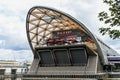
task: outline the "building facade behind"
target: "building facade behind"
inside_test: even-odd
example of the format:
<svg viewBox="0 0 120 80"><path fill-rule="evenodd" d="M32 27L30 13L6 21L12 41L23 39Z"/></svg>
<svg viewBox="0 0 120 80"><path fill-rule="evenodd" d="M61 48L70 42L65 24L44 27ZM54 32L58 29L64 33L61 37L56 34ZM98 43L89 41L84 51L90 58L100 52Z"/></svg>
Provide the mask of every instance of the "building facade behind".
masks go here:
<svg viewBox="0 0 120 80"><path fill-rule="evenodd" d="M18 74L22 74L26 73L29 69L30 67L30 63L25 62L27 63L22 63L17 61L9 60L5 61L7 60L1 60L0 63L0 75L5 75Z"/></svg>

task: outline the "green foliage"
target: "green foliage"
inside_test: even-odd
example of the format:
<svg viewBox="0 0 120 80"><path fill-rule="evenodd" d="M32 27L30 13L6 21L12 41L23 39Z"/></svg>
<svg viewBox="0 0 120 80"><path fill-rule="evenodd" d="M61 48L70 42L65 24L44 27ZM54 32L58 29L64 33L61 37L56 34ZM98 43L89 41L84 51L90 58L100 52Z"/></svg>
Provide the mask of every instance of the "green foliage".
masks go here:
<svg viewBox="0 0 120 80"><path fill-rule="evenodd" d="M110 38L115 39L120 37L120 31L118 30L113 29L115 30L111 30L111 28L102 28L104 27L100 28L99 29L101 34L102 32L102 35L108 34Z"/></svg>
<svg viewBox="0 0 120 80"><path fill-rule="evenodd" d="M100 12L98 16L100 21L103 21L104 23L109 25L110 26L106 27L99 28L101 34L103 35L107 34L111 37L109 38L115 39L120 37L120 31L115 29L116 27L120 27L120 6L119 8L116 4L116 1L114 0L103 0L103 3L107 3L105 4L109 5L109 12L104 11Z"/></svg>

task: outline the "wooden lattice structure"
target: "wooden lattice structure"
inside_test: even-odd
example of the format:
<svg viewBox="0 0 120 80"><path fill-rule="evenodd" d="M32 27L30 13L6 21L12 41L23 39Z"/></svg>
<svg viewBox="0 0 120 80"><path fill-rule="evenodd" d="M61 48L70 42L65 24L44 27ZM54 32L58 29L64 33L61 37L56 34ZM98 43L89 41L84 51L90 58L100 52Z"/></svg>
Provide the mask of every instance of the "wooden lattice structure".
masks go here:
<svg viewBox="0 0 120 80"><path fill-rule="evenodd" d="M79 29L86 33L88 33L81 27L82 26L76 23L75 22L73 19L69 18L68 14L63 14L60 12L53 10L49 10L48 8L42 7L35 7L31 9L28 14L27 19L27 32L29 40L29 43L30 41L32 48L33 46L33 50L36 46L42 46L46 45L46 42L45 42L48 37L49 39L52 35L52 31L61 30L77 29Z"/></svg>

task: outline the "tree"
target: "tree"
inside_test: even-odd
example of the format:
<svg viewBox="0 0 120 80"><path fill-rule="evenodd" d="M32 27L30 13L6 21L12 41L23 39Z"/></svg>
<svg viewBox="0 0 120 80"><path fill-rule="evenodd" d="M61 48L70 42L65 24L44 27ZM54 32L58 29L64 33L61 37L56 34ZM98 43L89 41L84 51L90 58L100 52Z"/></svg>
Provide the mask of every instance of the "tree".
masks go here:
<svg viewBox="0 0 120 80"><path fill-rule="evenodd" d="M107 12L105 11L100 12L98 16L99 20L104 22L104 23L109 25L107 27L103 27L99 28L100 33L103 35L108 34L110 38L114 39L119 38L120 38L120 0L119 1L115 0L103 0L103 3L107 4L108 6L109 4L109 10Z"/></svg>

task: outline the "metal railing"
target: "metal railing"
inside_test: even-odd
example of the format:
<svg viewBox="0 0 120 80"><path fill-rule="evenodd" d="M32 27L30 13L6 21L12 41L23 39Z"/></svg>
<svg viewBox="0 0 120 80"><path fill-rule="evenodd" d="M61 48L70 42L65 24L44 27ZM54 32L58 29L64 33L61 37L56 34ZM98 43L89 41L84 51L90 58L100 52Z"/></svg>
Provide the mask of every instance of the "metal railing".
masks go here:
<svg viewBox="0 0 120 80"><path fill-rule="evenodd" d="M22 80L23 76L23 74L11 74L7 75L0 75L0 80Z"/></svg>
<svg viewBox="0 0 120 80"><path fill-rule="evenodd" d="M106 73L98 72L100 73L95 73L92 71L86 71L86 72L87 73L83 74L85 72L80 71L60 71L62 72L58 71L48 71L50 72L46 71L43 71L39 72L43 74L10 74L0 75L0 80L46 80L44 79L49 80L78 80L82 78L85 78L85 80L90 79L92 80L97 79L103 79L103 80L107 78L114 80L114 78L118 79L116 78L120 79L119 75L120 73L119 72L115 73L117 72L112 73L114 72L110 73Z"/></svg>

